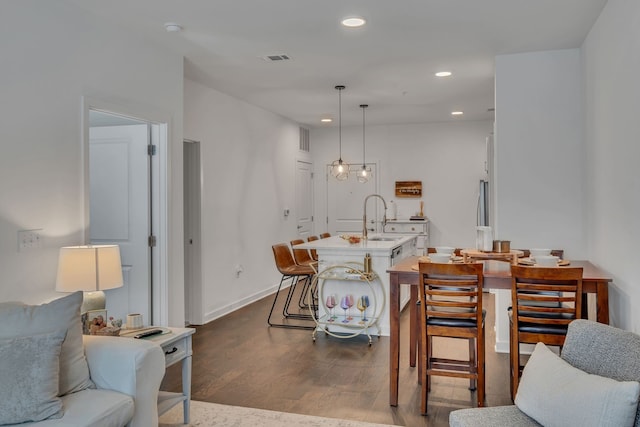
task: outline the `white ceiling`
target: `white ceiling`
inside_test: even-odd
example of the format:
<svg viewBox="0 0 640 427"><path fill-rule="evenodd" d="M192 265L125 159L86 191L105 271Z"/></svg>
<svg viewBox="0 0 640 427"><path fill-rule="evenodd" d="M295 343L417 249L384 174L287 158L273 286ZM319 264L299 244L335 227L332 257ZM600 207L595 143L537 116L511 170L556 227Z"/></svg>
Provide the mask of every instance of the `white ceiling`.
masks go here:
<svg viewBox="0 0 640 427"><path fill-rule="evenodd" d="M359 104L368 103L367 124L423 123L456 120L492 120L494 86L494 59L495 55L579 47L604 6L607 0L187 0L67 0L78 6L104 16L118 26L126 27L184 56L186 77L310 127L327 126L320 123L320 117L331 116L337 125L338 103L337 83L347 86L342 95L342 125L363 123ZM358 29L341 28L340 19L353 15L364 17L368 25ZM167 33L164 28L165 22L176 22L184 28L181 33ZM290 61L265 62L262 56L288 54ZM434 73L441 70L453 71L452 78L435 78ZM451 117L452 110L463 110L463 117Z"/></svg>

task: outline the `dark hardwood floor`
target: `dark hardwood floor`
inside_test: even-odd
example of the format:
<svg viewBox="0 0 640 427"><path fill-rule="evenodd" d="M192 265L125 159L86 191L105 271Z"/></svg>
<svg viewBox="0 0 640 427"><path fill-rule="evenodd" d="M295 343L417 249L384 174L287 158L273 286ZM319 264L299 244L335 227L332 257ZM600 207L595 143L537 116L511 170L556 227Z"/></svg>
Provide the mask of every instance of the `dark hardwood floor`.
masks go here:
<svg viewBox="0 0 640 427"><path fill-rule="evenodd" d="M268 327L266 320L273 297L268 297L205 325L196 327L193 343L192 399L202 401L311 415L348 419L405 426L448 426L448 415L452 410L474 406L475 393L468 390L469 380L433 376L427 417L420 415L420 387L417 381L417 368L410 368L408 361L408 308L401 314L401 346L399 403L397 407L389 407L389 339L374 337L372 346L368 347L366 335L343 340L320 333L315 343L311 340L311 331ZM509 393L509 354L495 354L494 299L492 294L484 293L484 303L487 310L486 337L486 401L488 407L511 404ZM446 350L446 354L465 355L468 348L466 341L448 339L434 343L434 354L442 354L439 350ZM180 390L181 374L179 366L173 366L167 370L163 386L165 390Z"/></svg>

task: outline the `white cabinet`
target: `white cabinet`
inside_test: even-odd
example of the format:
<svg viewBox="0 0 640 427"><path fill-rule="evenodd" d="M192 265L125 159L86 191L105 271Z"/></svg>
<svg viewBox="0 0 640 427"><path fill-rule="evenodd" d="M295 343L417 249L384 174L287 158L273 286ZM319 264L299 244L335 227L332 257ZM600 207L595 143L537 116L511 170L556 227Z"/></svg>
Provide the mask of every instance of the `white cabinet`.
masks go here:
<svg viewBox="0 0 640 427"><path fill-rule="evenodd" d="M417 255L422 255L427 247L429 246L429 220L389 220L384 226L384 233L407 235L417 235L416 246Z"/></svg>

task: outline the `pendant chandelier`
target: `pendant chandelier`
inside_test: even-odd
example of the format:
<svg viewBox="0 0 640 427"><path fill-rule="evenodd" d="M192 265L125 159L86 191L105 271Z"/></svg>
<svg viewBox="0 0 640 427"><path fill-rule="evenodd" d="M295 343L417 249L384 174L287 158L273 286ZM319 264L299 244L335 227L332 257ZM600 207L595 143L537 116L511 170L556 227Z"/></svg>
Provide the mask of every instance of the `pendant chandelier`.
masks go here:
<svg viewBox="0 0 640 427"><path fill-rule="evenodd" d="M359 108L362 108L363 119L362 123L363 123L362 127L363 149L363 159L362 166L356 173L357 178L358 182L363 183L367 183L371 176L371 169L366 166L365 155L365 109L369 106L366 104L361 104Z"/></svg>
<svg viewBox="0 0 640 427"><path fill-rule="evenodd" d="M331 175L337 179L341 181L346 180L349 175L349 165L346 163L344 163L341 157L342 136L341 121L341 92L345 89L345 85L337 85L334 89L338 90L339 96L339 159L332 162L330 170Z"/></svg>

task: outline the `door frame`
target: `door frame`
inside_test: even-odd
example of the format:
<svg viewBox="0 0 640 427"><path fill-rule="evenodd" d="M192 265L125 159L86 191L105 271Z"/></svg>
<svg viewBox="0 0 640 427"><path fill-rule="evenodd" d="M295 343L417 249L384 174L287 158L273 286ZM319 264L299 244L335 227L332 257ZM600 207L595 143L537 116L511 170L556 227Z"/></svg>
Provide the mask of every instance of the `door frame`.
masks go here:
<svg viewBox="0 0 640 427"><path fill-rule="evenodd" d="M315 179L314 163L309 157L296 157L294 174L295 180L294 194L295 194L294 204L296 223L296 227L299 223L298 201L298 187L300 183L297 178L298 167L299 163L304 163L309 165L310 179L311 184L309 190L311 193L309 196L309 202L311 205L309 209L311 216L309 235L314 235L316 226L315 210L315 199L314 195ZM299 239L299 233L299 229L295 230Z"/></svg>
<svg viewBox="0 0 640 427"><path fill-rule="evenodd" d="M183 139L184 206L184 264L185 324L202 325L204 321L202 299L202 266L201 225L202 178L201 157L201 142L196 140ZM187 242L193 236L196 242ZM187 155L188 149L193 156Z"/></svg>
<svg viewBox="0 0 640 427"><path fill-rule="evenodd" d="M169 273L168 246L169 227L168 220L168 136L170 132L171 117L167 113L151 109L129 101L125 103L115 102L99 97L86 95L81 97L81 147L84 223L82 233L84 243L88 245L90 237L89 229L90 223L89 143L90 135L90 110L96 110L111 114L126 116L150 123L152 137L158 141L156 155L152 157L151 192L151 232L156 238L156 245L151 252L151 317L150 322L159 326L167 326L169 322L169 309L168 305L169 295L168 281Z"/></svg>

